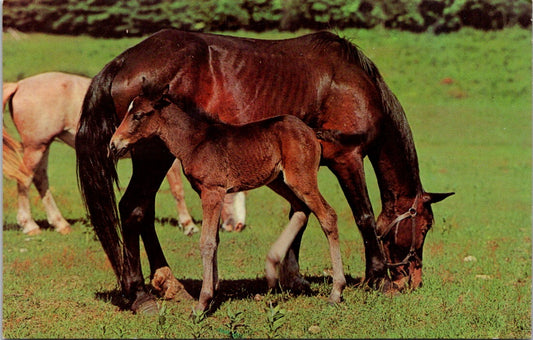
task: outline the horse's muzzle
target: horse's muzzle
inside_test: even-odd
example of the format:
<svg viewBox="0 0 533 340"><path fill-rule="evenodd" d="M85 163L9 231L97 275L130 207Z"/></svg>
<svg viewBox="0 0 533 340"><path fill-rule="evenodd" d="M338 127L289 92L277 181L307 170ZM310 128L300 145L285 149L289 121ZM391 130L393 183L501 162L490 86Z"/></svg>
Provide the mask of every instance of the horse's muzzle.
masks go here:
<svg viewBox="0 0 533 340"><path fill-rule="evenodd" d="M118 159L125 155L128 151L129 147L128 143L122 140L117 140L113 138L112 139L109 145L108 156Z"/></svg>

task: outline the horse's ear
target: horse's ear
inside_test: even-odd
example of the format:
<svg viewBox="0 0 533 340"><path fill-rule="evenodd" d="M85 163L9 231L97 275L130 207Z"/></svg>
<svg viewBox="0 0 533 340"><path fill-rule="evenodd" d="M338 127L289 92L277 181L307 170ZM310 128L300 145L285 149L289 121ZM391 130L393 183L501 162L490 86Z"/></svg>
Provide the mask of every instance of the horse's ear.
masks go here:
<svg viewBox="0 0 533 340"><path fill-rule="evenodd" d="M142 76L141 81L141 90L139 95L141 96L145 96L148 92L146 86L147 88L147 80L145 76Z"/></svg>
<svg viewBox="0 0 533 340"><path fill-rule="evenodd" d="M424 193L423 198L424 202L427 203L436 203L441 201L450 196L455 194L454 192L451 192L447 193Z"/></svg>
<svg viewBox="0 0 533 340"><path fill-rule="evenodd" d="M165 97L169 95L169 89L170 85L168 83L164 88L162 93L162 97Z"/></svg>
<svg viewBox="0 0 533 340"><path fill-rule="evenodd" d="M155 109L160 110L165 107L171 104L171 100L169 94L169 85L167 84L164 88L161 96L159 100L158 99L156 103L154 106Z"/></svg>

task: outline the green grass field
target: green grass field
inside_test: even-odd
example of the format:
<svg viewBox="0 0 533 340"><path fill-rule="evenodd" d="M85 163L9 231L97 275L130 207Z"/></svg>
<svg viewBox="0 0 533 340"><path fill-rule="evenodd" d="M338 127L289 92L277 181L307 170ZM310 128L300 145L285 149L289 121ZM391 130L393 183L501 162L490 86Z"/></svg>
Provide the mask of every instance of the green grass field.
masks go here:
<svg viewBox="0 0 533 340"><path fill-rule="evenodd" d="M515 29L487 33L467 29L448 35L417 34L377 29L372 30L347 30L340 32L362 48L377 65L405 108L414 136L419 158L422 181L426 190L440 192L455 191L456 195L434 206L435 225L426 238L423 287L417 291L393 297L362 289L358 284L364 273L363 245L349 208L333 175L324 167L319 174L320 189L338 213L342 253L349 284L344 293L345 302L335 307L328 306L326 299L331 287L327 243L316 221L312 220L303 238L301 257L302 272L311 281L313 294L306 296L267 293L264 277L264 261L269 247L284 226L289 208L287 203L264 187L248 193L247 228L240 234L222 233L218 256L221 288L217 298L218 308L208 318L189 318L194 301L162 301L160 316L142 316L118 310L116 279L88 223L77 186L74 151L63 144L53 143L49 171L52 190L65 217L73 221L73 233L64 237L49 229L34 238L23 235L16 227L16 184L5 179L3 186L3 337L8 338L354 338L531 338L531 31ZM93 76L113 57L141 39L112 40L30 34L19 40L8 34L3 35L3 80L13 81L41 72L56 70ZM156 225L164 250L176 276L197 296L201 283L201 261L198 248L199 236L185 237L174 223L176 216L173 198L165 181L157 198ZM368 184L376 215L380 212L379 195L371 167L367 163ZM186 186L187 203L195 219L201 220L199 198ZM33 214L38 221L46 221L36 190L32 189ZM291 37L295 34L272 32L262 34L237 32L233 35L269 38ZM121 186L127 186L130 166L126 159L119 164ZM5 127L14 132L11 120L5 115ZM147 260L143 253L143 269L148 277Z"/></svg>

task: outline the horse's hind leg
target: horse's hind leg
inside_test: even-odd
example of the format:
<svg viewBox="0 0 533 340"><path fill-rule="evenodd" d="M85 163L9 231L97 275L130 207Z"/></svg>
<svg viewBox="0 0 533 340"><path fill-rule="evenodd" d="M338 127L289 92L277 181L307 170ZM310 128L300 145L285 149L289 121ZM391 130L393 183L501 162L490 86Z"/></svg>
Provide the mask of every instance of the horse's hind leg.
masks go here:
<svg viewBox="0 0 533 340"><path fill-rule="evenodd" d="M195 224L186 206L183 187L183 183L181 177L181 168L179 160L176 159L172 165L167 175L167 179L169 183L170 189L175 199L178 213L178 218L180 223L183 228L183 231L185 235L189 236L199 231L198 227Z"/></svg>
<svg viewBox="0 0 533 340"><path fill-rule="evenodd" d="M120 202L119 207L122 222L124 251L124 269L122 277L122 287L127 295L133 300L131 310L150 313L157 311L157 306L153 297L146 288L141 268L139 235L142 237L150 265L151 274L152 278L163 278L163 282L158 282L159 288L164 289L178 290L182 287L171 273L156 234L154 223L155 211L155 196L174 158L169 152L160 150L161 145L148 142L137 147L132 154L133 174L127 189ZM173 286L177 282L178 286ZM161 293L165 295L166 291Z"/></svg>
<svg viewBox="0 0 533 340"><path fill-rule="evenodd" d="M41 232L39 227L32 217L29 196L29 191L31 183L32 183L34 174L43 157L43 155L46 149L46 145L40 148L36 148L28 147L24 148L23 157L22 161L27 170L31 174L23 181L17 181L18 199L18 203L17 222L25 234L35 235Z"/></svg>
<svg viewBox="0 0 533 340"><path fill-rule="evenodd" d="M47 171L49 151L49 147L47 147L42 156L41 160L38 164L34 174L33 181L39 193L46 211L48 221L55 229L57 231L64 235L71 232L71 225L65 220L57 206L49 187L49 183Z"/></svg>

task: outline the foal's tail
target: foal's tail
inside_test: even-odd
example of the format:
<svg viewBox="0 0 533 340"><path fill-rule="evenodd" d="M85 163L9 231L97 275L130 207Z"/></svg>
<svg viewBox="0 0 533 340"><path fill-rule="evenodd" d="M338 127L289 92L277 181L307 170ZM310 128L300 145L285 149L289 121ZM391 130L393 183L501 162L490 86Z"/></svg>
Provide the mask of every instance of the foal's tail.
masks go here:
<svg viewBox="0 0 533 340"><path fill-rule="evenodd" d="M78 181L85 205L96 234L100 241L117 277L121 283L123 260L121 240L119 236L119 218L114 189L114 184L118 184L118 177L114 160L108 156L108 144L114 131L118 121L113 99L111 95L111 86L114 78L122 64L122 58L116 58L104 67L102 71L94 77L84 99L75 145L77 160L77 169Z"/></svg>
<svg viewBox="0 0 533 340"><path fill-rule="evenodd" d="M30 172L24 164L23 161L23 146L3 128L3 143L2 147L3 151L2 159L3 161L3 175L10 179L20 182L25 182L30 175ZM18 83L3 83L3 111L8 101L10 104L10 111L13 112L12 107L11 100L18 89Z"/></svg>

